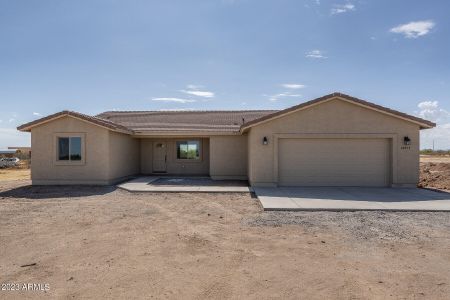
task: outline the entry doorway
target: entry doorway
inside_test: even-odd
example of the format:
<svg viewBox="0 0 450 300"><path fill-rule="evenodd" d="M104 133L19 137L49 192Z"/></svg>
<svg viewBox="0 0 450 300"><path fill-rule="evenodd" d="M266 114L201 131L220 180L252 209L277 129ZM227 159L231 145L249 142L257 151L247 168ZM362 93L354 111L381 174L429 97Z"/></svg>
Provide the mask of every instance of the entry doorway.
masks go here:
<svg viewBox="0 0 450 300"><path fill-rule="evenodd" d="M167 171L167 145L165 141L155 141L153 144L153 172L156 173L163 173Z"/></svg>

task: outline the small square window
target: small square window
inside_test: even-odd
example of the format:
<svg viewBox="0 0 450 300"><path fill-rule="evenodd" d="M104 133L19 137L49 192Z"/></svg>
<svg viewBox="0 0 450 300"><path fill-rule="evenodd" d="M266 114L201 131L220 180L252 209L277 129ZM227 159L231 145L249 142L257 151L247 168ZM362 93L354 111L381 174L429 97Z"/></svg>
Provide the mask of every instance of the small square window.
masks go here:
<svg viewBox="0 0 450 300"><path fill-rule="evenodd" d="M81 137L58 137L58 160L61 161L81 161L82 159L82 152Z"/></svg>
<svg viewBox="0 0 450 300"><path fill-rule="evenodd" d="M200 142L198 141L178 141L177 144L177 159L188 160L199 160L200 158Z"/></svg>

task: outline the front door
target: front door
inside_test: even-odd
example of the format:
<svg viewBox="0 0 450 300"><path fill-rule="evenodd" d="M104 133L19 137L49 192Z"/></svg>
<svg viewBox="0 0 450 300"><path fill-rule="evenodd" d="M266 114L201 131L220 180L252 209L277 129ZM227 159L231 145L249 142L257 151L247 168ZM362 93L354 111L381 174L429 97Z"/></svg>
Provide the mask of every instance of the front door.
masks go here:
<svg viewBox="0 0 450 300"><path fill-rule="evenodd" d="M162 141L157 141L153 143L153 172L166 172L167 152L167 147L166 142Z"/></svg>

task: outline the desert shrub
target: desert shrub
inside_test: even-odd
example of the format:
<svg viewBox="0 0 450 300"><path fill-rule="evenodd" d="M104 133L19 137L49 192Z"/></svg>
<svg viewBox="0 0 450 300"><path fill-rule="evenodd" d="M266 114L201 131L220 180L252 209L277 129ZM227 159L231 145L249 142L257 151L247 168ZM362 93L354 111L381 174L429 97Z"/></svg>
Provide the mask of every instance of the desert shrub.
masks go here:
<svg viewBox="0 0 450 300"><path fill-rule="evenodd" d="M420 151L420 154L425 155L450 155L450 150L436 150L428 149L424 149Z"/></svg>

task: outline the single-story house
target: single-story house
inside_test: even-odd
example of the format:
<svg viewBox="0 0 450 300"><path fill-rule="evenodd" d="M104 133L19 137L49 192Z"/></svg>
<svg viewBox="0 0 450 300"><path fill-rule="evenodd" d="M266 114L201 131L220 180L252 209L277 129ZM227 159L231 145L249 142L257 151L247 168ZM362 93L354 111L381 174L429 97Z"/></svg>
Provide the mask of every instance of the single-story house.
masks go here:
<svg viewBox="0 0 450 300"><path fill-rule="evenodd" d="M415 186L419 178L419 130L435 127L432 122L340 93L335 93L282 110L185 111L111 111L92 116L70 111L62 111L17 127L22 131L31 132L31 143L33 151L33 163L31 171L32 183L36 185L59 184L112 184L134 175L144 174L193 175L209 176L213 179L243 179L255 186Z"/></svg>

